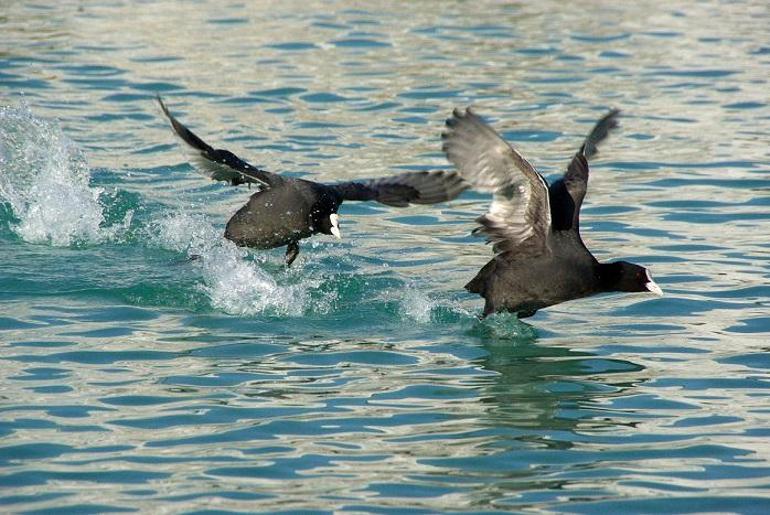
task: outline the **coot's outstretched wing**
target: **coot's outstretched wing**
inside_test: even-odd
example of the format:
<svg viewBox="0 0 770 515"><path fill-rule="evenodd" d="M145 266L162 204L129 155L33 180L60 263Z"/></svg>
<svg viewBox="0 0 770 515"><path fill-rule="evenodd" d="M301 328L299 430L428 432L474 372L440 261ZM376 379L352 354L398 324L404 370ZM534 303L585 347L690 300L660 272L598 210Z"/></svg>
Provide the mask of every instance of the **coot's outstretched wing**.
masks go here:
<svg viewBox="0 0 770 515"><path fill-rule="evenodd" d="M582 144L578 152L574 157L563 177L552 184L549 189L552 214L553 230L578 230L580 209L587 190L589 171L587 160L594 156L598 152L597 145L607 137L610 131L618 126L618 116L621 110L613 109L597 122Z"/></svg>
<svg viewBox="0 0 770 515"><path fill-rule="evenodd" d="M446 130L442 135L444 151L463 179L479 190L494 192L494 197L488 213L476 219L482 226L473 231L485 234L498 254L511 251L520 252L547 252L551 221L547 182L530 163L508 144L491 128L469 109L463 112L455 108L452 118L446 121Z"/></svg>
<svg viewBox="0 0 770 515"><path fill-rule="evenodd" d="M388 205L398 207L404 207L410 204L431 204L452 200L469 186L456 172L438 170L432 171L409 172L397 175L374 179L333 184L329 186L342 196L343 200L364 201L375 201Z"/></svg>
<svg viewBox="0 0 770 515"><path fill-rule="evenodd" d="M611 130L619 127L618 118L620 113L620 109L612 109L596 123L584 141L580 148L579 152L586 156L587 159L591 159L598 151L597 145L605 139Z"/></svg>
<svg viewBox="0 0 770 515"><path fill-rule="evenodd" d="M233 185L248 183L258 184L263 187L271 187L285 180L278 175L259 169L244 161L230 151L222 149L215 149L202 140L174 117L169 111L159 95L157 100L164 114L170 123L175 134L181 140L190 160L199 171L213 180L220 181L225 181Z"/></svg>

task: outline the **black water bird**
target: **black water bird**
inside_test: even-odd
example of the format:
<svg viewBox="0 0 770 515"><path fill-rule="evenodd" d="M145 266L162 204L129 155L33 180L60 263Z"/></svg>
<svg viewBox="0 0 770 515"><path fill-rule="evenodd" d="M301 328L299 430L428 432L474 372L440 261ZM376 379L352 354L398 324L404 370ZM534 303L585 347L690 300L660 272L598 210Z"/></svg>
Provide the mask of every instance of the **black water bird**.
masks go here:
<svg viewBox="0 0 770 515"><path fill-rule="evenodd" d="M198 170L213 180L224 181L234 186L245 184L256 186L258 191L251 196L248 202L231 217L226 226L225 237L240 246L264 249L286 246L286 264L290 265L299 254L299 241L318 233L341 237L338 210L343 201L375 201L389 206L404 207L410 204L431 204L450 200L469 187L457 173L439 170L412 172L374 179L328 184L284 176L257 168L227 150L213 148L177 120L168 110L161 98L157 96L157 101L175 133L189 152L189 158Z"/></svg>
<svg viewBox="0 0 770 515"><path fill-rule="evenodd" d="M662 291L645 267L624 261L599 263L582 241L579 231L579 212L586 192L589 172L587 158L596 153L596 146L616 124L619 111L613 110L598 122L572 160L562 178L550 185L534 167L470 109L463 111L456 109L452 117L446 121L446 130L442 135L444 152L461 177L478 190L493 192L493 200L488 212L476 220L480 225L473 233L483 234L492 245L495 255L464 288L485 298L483 316L503 311L516 313L519 318L531 316L539 309L563 302L604 292L649 292L662 295Z"/></svg>

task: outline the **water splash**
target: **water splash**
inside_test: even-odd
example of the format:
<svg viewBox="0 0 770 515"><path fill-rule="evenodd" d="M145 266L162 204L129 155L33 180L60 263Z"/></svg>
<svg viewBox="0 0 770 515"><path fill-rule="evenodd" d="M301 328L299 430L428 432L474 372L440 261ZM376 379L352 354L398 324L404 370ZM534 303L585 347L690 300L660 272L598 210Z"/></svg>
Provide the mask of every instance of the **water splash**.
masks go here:
<svg viewBox="0 0 770 515"><path fill-rule="evenodd" d="M431 324L463 323L472 320L476 321L476 314L465 308L458 299L438 298L421 290L419 286L410 280L399 293L390 293L398 296L400 314L404 319L413 321L420 325Z"/></svg>
<svg viewBox="0 0 770 515"><path fill-rule="evenodd" d="M62 132L58 125L34 116L28 106L23 103L20 107L0 106L0 198L9 203L18 222L11 227L24 240L33 243L47 243L58 246L98 243L114 238L129 226L133 212L129 211L123 221L110 227L106 227L100 196L103 189L89 186L90 172L83 154Z"/></svg>
<svg viewBox="0 0 770 515"><path fill-rule="evenodd" d="M213 308L240 316L268 313L285 316L299 316L308 312L325 313L331 309L337 297L336 291L325 291L324 280L299 274L300 279L290 271L284 271L280 279L288 284L280 284L255 261L246 259L249 253L223 237L221 232L203 216L184 213L173 213L155 222L150 240L164 249L186 253L201 270L203 282L201 288L209 297Z"/></svg>
<svg viewBox="0 0 770 515"><path fill-rule="evenodd" d="M413 287L415 285L409 285L403 291L403 296L400 300L401 313L407 318L412 320L420 324L425 324L431 322L433 310L438 306L438 301L429 297L427 294Z"/></svg>

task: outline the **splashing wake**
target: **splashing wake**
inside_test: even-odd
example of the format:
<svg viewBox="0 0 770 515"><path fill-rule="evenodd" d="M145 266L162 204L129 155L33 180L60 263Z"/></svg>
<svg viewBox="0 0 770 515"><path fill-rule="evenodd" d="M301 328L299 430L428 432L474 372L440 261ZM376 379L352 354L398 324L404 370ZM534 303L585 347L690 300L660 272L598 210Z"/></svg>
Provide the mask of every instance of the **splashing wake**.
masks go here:
<svg viewBox="0 0 770 515"><path fill-rule="evenodd" d="M201 268L203 283L200 288L209 296L213 308L237 315L253 315L267 312L285 316L299 316L309 311L321 313L329 311L336 298L336 291L322 292L323 280L306 276L293 285L288 277L283 278L289 284L280 284L255 262L246 259L247 252L222 236L221 232L202 216L183 213L175 213L163 217L154 224L152 240L160 247L178 252L184 252L190 257L196 257L194 263Z"/></svg>
<svg viewBox="0 0 770 515"><path fill-rule="evenodd" d="M99 199L103 189L89 186L90 172L83 154L62 132L58 125L35 116L25 103L20 107L0 106L0 198L9 203L18 222L10 226L21 238L30 243L46 243L57 246L66 246L98 243L113 239L130 225L132 212L128 213L121 223L106 228L103 207Z"/></svg>

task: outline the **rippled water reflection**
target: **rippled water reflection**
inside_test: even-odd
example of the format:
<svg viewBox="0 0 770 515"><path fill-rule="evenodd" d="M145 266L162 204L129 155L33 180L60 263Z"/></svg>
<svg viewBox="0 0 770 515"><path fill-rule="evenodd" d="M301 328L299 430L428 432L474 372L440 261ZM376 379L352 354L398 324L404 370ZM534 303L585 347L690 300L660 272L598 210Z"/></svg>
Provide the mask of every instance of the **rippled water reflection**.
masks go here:
<svg viewBox="0 0 770 515"><path fill-rule="evenodd" d="M768 265L770 141L768 11L763 2L621 4L384 2L187 3L182 2L30 4L10 1L0 11L0 300L0 478L2 511L37 513L325 511L405 513L512 511L623 512L767 512L769 502L768 390ZM623 108L622 129L607 141L596 160L582 219L584 236L601 259L621 257L650 266L667 296L602 296L548 308L524 324L505 316L478 323L481 301L461 288L489 256L489 248L467 235L489 199L471 191L450 204L399 209L353 202L342 207L345 241L319 237L306 244L294 268L284 271L281 251L246 253L218 237L229 214L245 201L247 192L206 182L188 167L151 99L159 92L192 130L270 170L334 181L445 166L438 134L452 107L473 105L547 175L559 174L589 127L609 107Z"/></svg>

